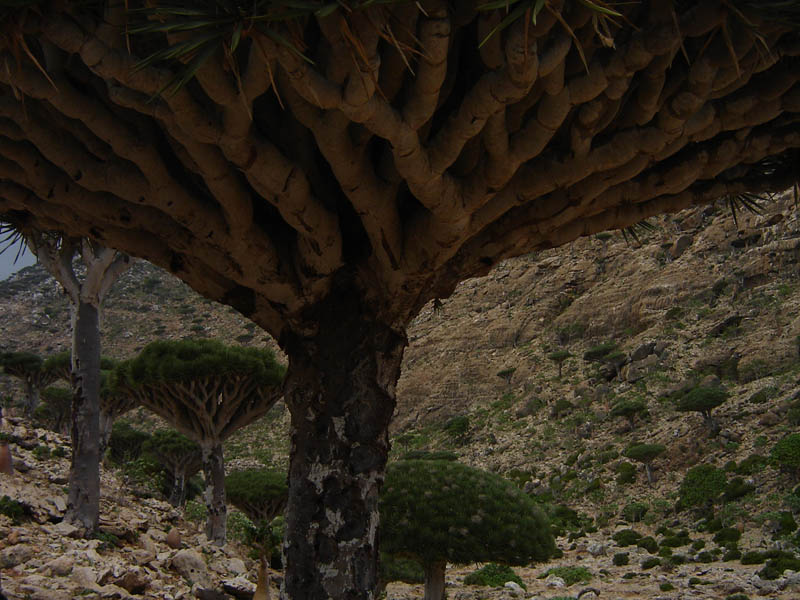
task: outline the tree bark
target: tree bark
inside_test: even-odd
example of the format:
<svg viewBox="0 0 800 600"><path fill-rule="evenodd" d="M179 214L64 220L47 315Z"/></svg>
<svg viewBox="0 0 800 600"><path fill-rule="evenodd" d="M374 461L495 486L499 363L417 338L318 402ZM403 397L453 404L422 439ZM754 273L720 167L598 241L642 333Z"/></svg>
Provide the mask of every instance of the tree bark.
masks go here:
<svg viewBox="0 0 800 600"><path fill-rule="evenodd" d="M183 505L185 498L185 491L186 475L184 469L177 469L173 475L172 487L169 502L172 506L178 507Z"/></svg>
<svg viewBox="0 0 800 600"><path fill-rule="evenodd" d="M226 520L225 475L223 451L222 445L219 443L212 446L203 446L203 466L206 485L204 497L208 513L206 525L206 533L207 539L220 546L224 546L226 539Z"/></svg>
<svg viewBox="0 0 800 600"><path fill-rule="evenodd" d="M40 398L40 391L38 385L29 377L25 377L25 385L26 403L25 412L27 417L31 418L39 404Z"/></svg>
<svg viewBox="0 0 800 600"><path fill-rule="evenodd" d="M444 600L445 594L445 579L446 561L439 561L434 563L429 564L424 566L425 577L424 600Z"/></svg>
<svg viewBox="0 0 800 600"><path fill-rule="evenodd" d="M112 432L113 422L112 416L101 409L99 411L99 454L100 460L104 456Z"/></svg>
<svg viewBox="0 0 800 600"><path fill-rule="evenodd" d="M284 547L286 569L281 598L312 600L365 600L375 598L378 585L378 498L389 449L388 428L395 405L395 389L407 337L369 314L357 301L364 296L349 289L332 292L324 303L315 307L313 317L319 325L316 335L307 337L291 334L282 337L281 343L289 358L289 366L283 394L291 413L291 452L289 478L289 496Z"/></svg>
<svg viewBox="0 0 800 600"><path fill-rule="evenodd" d="M73 361L72 446L72 458L70 474L67 512L64 519L86 531L87 535L95 532L98 528L100 487L99 464L99 401L100 379L100 335L98 306L81 301L77 307L73 332Z"/></svg>

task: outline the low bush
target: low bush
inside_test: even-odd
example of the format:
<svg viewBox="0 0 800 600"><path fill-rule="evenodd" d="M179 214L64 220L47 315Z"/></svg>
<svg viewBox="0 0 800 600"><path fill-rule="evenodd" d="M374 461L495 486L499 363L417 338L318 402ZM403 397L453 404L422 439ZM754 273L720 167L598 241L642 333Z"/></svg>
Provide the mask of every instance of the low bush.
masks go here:
<svg viewBox="0 0 800 600"><path fill-rule="evenodd" d="M636 546L644 549L648 551L649 553L654 554L658 552L659 546L655 539L651 536L648 536L641 539L636 542Z"/></svg>
<svg viewBox="0 0 800 600"><path fill-rule="evenodd" d="M615 566L623 566L629 564L629 553L625 552L621 553L616 553L613 557L612 561Z"/></svg>
<svg viewBox="0 0 800 600"><path fill-rule="evenodd" d="M767 560L766 565L757 574L763 579L772 580L781 578L785 570L800 571L800 560L789 553L783 552L781 556Z"/></svg>
<svg viewBox="0 0 800 600"><path fill-rule="evenodd" d="M743 554L740 560L741 564L746 565L759 564L763 564L767 559L764 553L757 551L748 551Z"/></svg>
<svg viewBox="0 0 800 600"><path fill-rule="evenodd" d="M643 570L647 570L657 566L660 566L661 562L659 558L654 557L650 557L645 559L641 562L641 567Z"/></svg>
<svg viewBox="0 0 800 600"><path fill-rule="evenodd" d="M516 583L527 590L526 586L519 576L515 573L511 567L506 565L499 565L494 563L490 563L485 565L481 568L467 575L464 579L465 585L475 585L493 587L503 587L505 583L511 581Z"/></svg>
<svg viewBox="0 0 800 600"><path fill-rule="evenodd" d="M424 569L417 561L392 555L381 553L379 568L380 570L380 578L382 582L391 582L398 581L411 584L419 584L424 583L425 577Z"/></svg>
<svg viewBox="0 0 800 600"><path fill-rule="evenodd" d="M753 475L762 471L768 464L768 460L765 456L758 454L751 454L736 467L735 472L740 475L746 476Z"/></svg>
<svg viewBox="0 0 800 600"><path fill-rule="evenodd" d="M703 551L698 553L696 557L696 561L702 563L708 563L713 562L714 559L711 553L707 551Z"/></svg>
<svg viewBox="0 0 800 600"><path fill-rule="evenodd" d="M714 535L713 540L715 542L722 545L731 542L738 542L741 537L741 532L737 529L728 527L720 530Z"/></svg>
<svg viewBox="0 0 800 600"><path fill-rule="evenodd" d="M728 482L723 493L723 499L726 503L742 497L754 491L756 487L752 484L748 483L741 477L736 477Z"/></svg>
<svg viewBox="0 0 800 600"><path fill-rule="evenodd" d="M626 462L622 462L617 465L616 471L617 475L616 482L621 485L630 484L634 482L636 478L636 467L632 463Z"/></svg>
<svg viewBox="0 0 800 600"><path fill-rule="evenodd" d="M0 513L11 519L12 523L16 525L20 524L25 519L29 518L31 515L29 508L18 501L11 498L7 495L5 495L0 498Z"/></svg>
<svg viewBox="0 0 800 600"><path fill-rule="evenodd" d="M626 505L621 512L622 517L628 522L633 523L640 522L648 511L649 507L647 504L639 502L633 502Z"/></svg>
<svg viewBox="0 0 800 600"><path fill-rule="evenodd" d="M669 582L664 582L659 585L660 590L665 592L672 591L675 589L674 585Z"/></svg>
<svg viewBox="0 0 800 600"><path fill-rule="evenodd" d="M585 567L560 566L562 567L554 567L549 569L539 576L540 579L545 578L550 575L562 578L564 581L566 586L570 586L576 583L588 583L592 578L592 573Z"/></svg>
<svg viewBox="0 0 800 600"><path fill-rule="evenodd" d="M618 546L624 547L634 545L643 537L641 534L631 529L624 529L626 530L621 530L612 535L612 539L616 542Z"/></svg>

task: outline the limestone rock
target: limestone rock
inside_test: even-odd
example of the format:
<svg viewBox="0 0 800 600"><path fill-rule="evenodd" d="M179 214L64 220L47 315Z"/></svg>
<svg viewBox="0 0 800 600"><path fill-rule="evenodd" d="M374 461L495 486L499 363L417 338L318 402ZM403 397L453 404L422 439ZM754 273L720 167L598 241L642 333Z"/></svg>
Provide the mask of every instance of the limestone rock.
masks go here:
<svg viewBox="0 0 800 600"><path fill-rule="evenodd" d="M0 550L0 568L11 568L25 563L31 559L35 553L35 548L29 544L17 544Z"/></svg>
<svg viewBox="0 0 800 600"><path fill-rule="evenodd" d="M182 545L182 542L180 533L177 529L173 528L166 536L165 541L168 546L173 549L180 549Z"/></svg>
<svg viewBox="0 0 800 600"><path fill-rule="evenodd" d="M222 581L222 586L224 591L238 600L251 600L255 593L257 586L244 577L240 576L232 579L227 579Z"/></svg>
<svg viewBox="0 0 800 600"><path fill-rule="evenodd" d="M44 569L48 570L53 575L62 577L68 575L72 572L74 565L74 561L70 556L62 555L48 562L44 565Z"/></svg>
<svg viewBox="0 0 800 600"><path fill-rule="evenodd" d="M196 551L191 549L183 549L176 553L171 562L171 567L188 580L194 584L199 584L204 585L208 583L208 574L207 567L202 555Z"/></svg>

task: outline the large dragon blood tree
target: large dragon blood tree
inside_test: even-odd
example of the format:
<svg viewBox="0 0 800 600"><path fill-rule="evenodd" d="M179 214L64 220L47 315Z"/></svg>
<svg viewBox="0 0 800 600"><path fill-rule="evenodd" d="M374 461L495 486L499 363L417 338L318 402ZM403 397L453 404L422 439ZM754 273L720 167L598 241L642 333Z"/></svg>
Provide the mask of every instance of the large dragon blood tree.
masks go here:
<svg viewBox="0 0 800 600"><path fill-rule="evenodd" d="M223 441L236 431L267 413L282 395L281 386L286 369L275 361L274 354L268 350L225 345L218 340L157 341L148 344L138 356L117 366L115 376L117 393L133 398L199 444L206 485L204 497L208 511L206 537L220 545L225 544L227 511L226 507Z"/></svg>
<svg viewBox="0 0 800 600"><path fill-rule="evenodd" d="M290 360L285 390L292 421L284 594L291 598L372 598L377 584L377 502L388 452L388 433L408 324L427 302L448 296L459 281L483 274L504 258L563 244L583 235L633 225L650 216L725 198L734 206L752 203L756 195L789 188L797 176L800 97L800 3L780 0L654 0L610 5L602 0L409 1L255 0L150 2L7 0L2 3L4 69L0 73L0 214L38 226L88 237L163 266L207 297L230 305L275 337Z"/></svg>

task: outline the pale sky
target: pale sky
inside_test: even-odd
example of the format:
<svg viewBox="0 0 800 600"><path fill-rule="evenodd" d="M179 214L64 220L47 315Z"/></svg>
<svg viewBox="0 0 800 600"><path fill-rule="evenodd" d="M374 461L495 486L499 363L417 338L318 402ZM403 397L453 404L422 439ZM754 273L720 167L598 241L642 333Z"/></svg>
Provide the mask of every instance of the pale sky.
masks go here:
<svg viewBox="0 0 800 600"><path fill-rule="evenodd" d="M36 263L36 258L26 247L24 253L20 255L19 259L14 264L14 260L17 256L18 246L14 246L9 248L0 255L0 281L7 279L10 275L19 270Z"/></svg>

